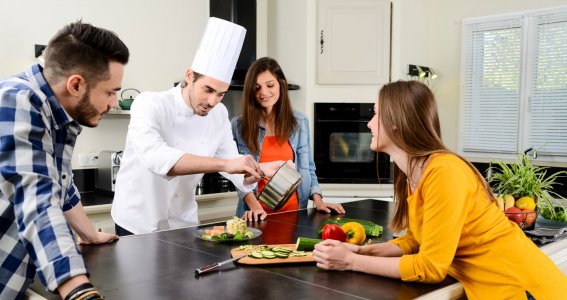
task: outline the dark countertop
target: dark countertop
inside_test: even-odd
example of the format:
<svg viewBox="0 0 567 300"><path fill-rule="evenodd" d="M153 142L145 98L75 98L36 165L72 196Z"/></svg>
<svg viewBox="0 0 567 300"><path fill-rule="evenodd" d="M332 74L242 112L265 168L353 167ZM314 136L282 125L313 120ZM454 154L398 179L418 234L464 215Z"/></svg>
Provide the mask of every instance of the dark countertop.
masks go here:
<svg viewBox="0 0 567 300"><path fill-rule="evenodd" d="M310 298L325 299L411 299L456 282L451 277L439 284L408 283L398 280L354 272L327 271L316 267L314 263L251 266L231 263L215 271L196 277L194 272L196 268L230 258L230 249L245 243L218 243L200 240L192 234L197 229L213 225L209 225L124 237L112 244L95 246L84 245L80 246L90 273L92 282L108 300L119 299L231 299L239 298L254 299L305 299ZM332 215L318 213L313 208L271 215L264 221L248 225L264 231L260 237L251 240L251 244L294 244L298 236L315 238L321 223ZM393 203L376 200L362 200L343 204L347 211L346 217L370 220L385 227L384 234L377 240L386 241L393 237L386 225L388 215L393 209Z"/></svg>

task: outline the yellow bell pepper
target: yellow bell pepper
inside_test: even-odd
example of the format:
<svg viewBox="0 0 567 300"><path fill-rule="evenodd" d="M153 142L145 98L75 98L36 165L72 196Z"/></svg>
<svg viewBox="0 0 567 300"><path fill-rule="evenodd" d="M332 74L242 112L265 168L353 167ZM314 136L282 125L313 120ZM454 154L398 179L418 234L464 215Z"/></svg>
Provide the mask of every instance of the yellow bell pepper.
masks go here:
<svg viewBox="0 0 567 300"><path fill-rule="evenodd" d="M359 245L363 243L366 238L366 235L364 227L359 223L357 222L349 222L342 225L341 228L345 233L346 235L346 241L349 243Z"/></svg>

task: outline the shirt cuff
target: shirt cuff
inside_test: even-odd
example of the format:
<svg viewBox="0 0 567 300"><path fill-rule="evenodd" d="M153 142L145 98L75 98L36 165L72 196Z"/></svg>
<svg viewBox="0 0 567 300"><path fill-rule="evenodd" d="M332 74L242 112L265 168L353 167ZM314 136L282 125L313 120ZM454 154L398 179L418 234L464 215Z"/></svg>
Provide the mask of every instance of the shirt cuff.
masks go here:
<svg viewBox="0 0 567 300"><path fill-rule="evenodd" d="M67 194L67 198L64 202L63 208L62 208L64 212L69 210L71 209L79 203L81 199L80 195L77 189L74 186L69 190Z"/></svg>
<svg viewBox="0 0 567 300"><path fill-rule="evenodd" d="M405 238L401 237L388 241L396 245L401 248L404 255L407 254L411 254L413 251L410 244L409 243Z"/></svg>
<svg viewBox="0 0 567 300"><path fill-rule="evenodd" d="M415 270L414 267L414 259L415 255L403 255L400 259L399 266L401 278L404 281L419 281L423 280L424 276L419 270Z"/></svg>
<svg viewBox="0 0 567 300"><path fill-rule="evenodd" d="M52 292L56 292L57 288L66 281L71 278L80 275L88 275L88 273L82 257L79 253L75 255L65 256L53 261L39 269L39 277L48 290Z"/></svg>

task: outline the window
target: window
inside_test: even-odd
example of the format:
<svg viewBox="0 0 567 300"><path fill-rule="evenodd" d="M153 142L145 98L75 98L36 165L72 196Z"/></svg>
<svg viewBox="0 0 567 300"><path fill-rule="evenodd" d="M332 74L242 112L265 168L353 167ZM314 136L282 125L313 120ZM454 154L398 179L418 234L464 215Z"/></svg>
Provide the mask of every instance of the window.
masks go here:
<svg viewBox="0 0 567 300"><path fill-rule="evenodd" d="M502 16L467 19L463 21L462 39L461 129L459 149L464 156L482 156L494 158L509 158L531 147L538 149L538 154L551 161L567 161L567 7L560 7L552 10L538 11Z"/></svg>

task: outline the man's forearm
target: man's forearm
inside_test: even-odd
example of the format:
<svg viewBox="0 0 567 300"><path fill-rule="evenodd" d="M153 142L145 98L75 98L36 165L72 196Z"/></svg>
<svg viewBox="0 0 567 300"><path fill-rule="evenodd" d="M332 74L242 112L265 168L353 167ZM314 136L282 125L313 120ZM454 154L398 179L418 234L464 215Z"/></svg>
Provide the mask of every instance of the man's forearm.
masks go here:
<svg viewBox="0 0 567 300"><path fill-rule="evenodd" d="M201 156L192 155L186 153L178 160L168 173L169 176L175 176L195 174L204 173L213 173L217 172L224 171L226 163L226 161L222 159L218 158Z"/></svg>
<svg viewBox="0 0 567 300"><path fill-rule="evenodd" d="M96 231L85 212L83 207L80 202L71 209L64 212L66 218L68 223L70 224L72 228L82 240L91 241L96 239Z"/></svg>

